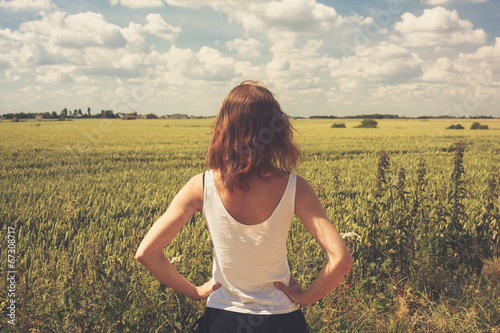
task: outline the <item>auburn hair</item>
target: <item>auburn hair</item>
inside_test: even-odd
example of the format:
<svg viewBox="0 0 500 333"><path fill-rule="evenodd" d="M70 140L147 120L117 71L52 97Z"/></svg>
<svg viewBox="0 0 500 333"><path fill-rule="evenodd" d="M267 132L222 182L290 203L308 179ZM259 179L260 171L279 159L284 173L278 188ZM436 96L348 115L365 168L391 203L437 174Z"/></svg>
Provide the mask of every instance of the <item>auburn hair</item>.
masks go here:
<svg viewBox="0 0 500 333"><path fill-rule="evenodd" d="M300 164L302 157L301 151L293 141L293 128L289 121L289 118L281 108L273 93L261 82L246 80L231 90L222 103L220 110L212 126L210 146L206 154L207 168L219 171L226 187L232 192L235 188L246 190L250 189L244 180L251 175L255 174L264 179L268 179L274 176L291 172Z"/></svg>

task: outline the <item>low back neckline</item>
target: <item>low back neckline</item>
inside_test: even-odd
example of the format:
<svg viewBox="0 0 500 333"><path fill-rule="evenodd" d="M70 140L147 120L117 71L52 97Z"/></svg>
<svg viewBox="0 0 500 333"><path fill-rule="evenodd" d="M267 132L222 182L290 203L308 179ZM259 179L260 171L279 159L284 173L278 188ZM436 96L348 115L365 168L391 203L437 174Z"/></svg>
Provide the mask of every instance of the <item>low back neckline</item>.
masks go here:
<svg viewBox="0 0 500 333"><path fill-rule="evenodd" d="M230 219L237 224L244 227L255 227L259 226L264 225L273 218L276 213L283 202L286 195L289 190L291 179L292 174L290 173L288 177L287 183L284 191L280 198L278 203L273 210L270 216L263 221L255 224L246 224L239 221L232 216L229 212L224 204L217 188L215 185L215 179L214 175L213 170L210 171L212 178L212 180L217 199L224 211Z"/></svg>

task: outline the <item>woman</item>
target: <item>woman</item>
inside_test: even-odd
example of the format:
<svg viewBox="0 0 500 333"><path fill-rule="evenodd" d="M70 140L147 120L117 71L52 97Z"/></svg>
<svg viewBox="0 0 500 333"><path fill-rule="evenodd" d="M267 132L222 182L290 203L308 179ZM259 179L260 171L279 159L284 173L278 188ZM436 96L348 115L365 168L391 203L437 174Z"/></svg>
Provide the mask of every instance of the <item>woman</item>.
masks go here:
<svg viewBox="0 0 500 333"><path fill-rule="evenodd" d="M198 321L198 332L307 332L307 326L298 305L309 306L333 290L352 266L352 259L338 232L326 216L317 195L305 179L293 173L301 158L300 150L292 141L292 126L272 93L260 82L244 81L230 92L223 102L213 126L211 143L206 156L209 171L195 176L180 190L165 213L156 221L138 248L136 257L161 283L194 300L208 298L206 313ZM201 211L210 232L214 248L213 278L201 286L195 286L179 274L162 252L193 214ZM327 256L327 262L311 285L305 291L290 274L286 251L286 239L295 213L307 230L312 234Z"/></svg>

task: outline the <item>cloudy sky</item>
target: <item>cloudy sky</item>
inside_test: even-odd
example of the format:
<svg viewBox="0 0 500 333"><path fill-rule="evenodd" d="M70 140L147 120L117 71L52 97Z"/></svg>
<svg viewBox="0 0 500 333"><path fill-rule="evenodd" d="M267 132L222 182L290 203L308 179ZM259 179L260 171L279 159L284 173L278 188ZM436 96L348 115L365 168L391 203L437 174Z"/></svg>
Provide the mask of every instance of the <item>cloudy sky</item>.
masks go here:
<svg viewBox="0 0 500 333"><path fill-rule="evenodd" d="M286 111L294 116L388 113L406 116L433 115L500 115L500 3L496 0L408 0L404 1L368 0L280 0L274 1L218 0L10 0L0 0L0 113L57 111L91 107L93 114L105 108L120 112L155 113L159 115L179 112L194 115L215 115L222 100L232 87L246 79L262 80L275 94Z"/></svg>

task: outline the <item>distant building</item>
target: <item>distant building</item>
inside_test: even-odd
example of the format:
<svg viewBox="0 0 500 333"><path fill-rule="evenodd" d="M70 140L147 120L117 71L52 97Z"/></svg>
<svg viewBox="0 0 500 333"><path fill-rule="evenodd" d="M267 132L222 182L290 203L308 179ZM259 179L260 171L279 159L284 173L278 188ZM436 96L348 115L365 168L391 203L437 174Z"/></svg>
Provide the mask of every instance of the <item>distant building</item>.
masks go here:
<svg viewBox="0 0 500 333"><path fill-rule="evenodd" d="M43 115L39 114L36 114L35 117L36 120L40 120L43 119Z"/></svg>
<svg viewBox="0 0 500 333"><path fill-rule="evenodd" d="M191 118L186 114L183 114L175 113L177 114L166 115L165 118L170 119L187 119Z"/></svg>
<svg viewBox="0 0 500 333"><path fill-rule="evenodd" d="M134 120L138 118L138 116L130 115L126 115L122 117L121 120Z"/></svg>
<svg viewBox="0 0 500 333"><path fill-rule="evenodd" d="M154 114L149 114L144 117L147 119L157 119L158 117Z"/></svg>

